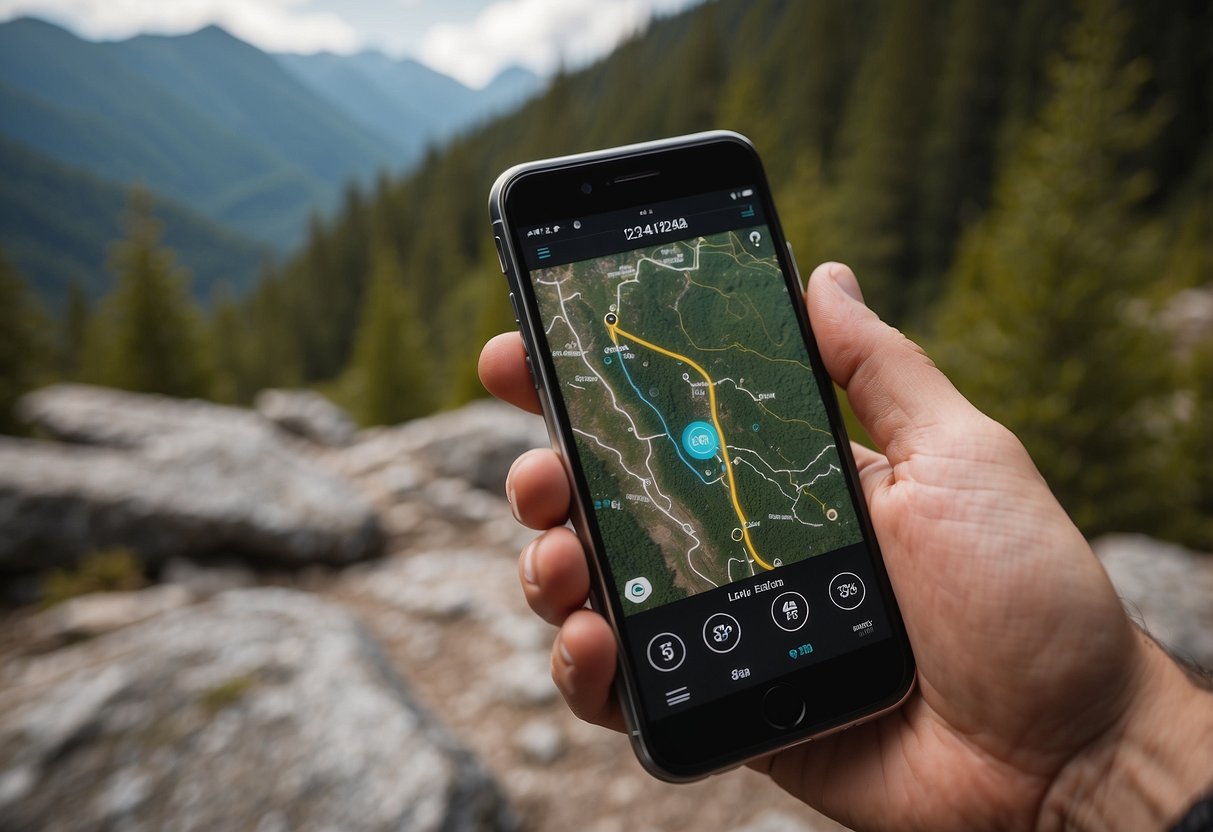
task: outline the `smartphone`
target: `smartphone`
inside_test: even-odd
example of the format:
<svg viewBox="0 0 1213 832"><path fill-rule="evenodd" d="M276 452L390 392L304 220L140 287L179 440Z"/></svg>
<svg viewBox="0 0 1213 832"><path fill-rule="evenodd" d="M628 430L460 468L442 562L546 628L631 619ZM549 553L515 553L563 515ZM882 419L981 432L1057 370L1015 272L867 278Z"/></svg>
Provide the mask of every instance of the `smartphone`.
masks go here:
<svg viewBox="0 0 1213 832"><path fill-rule="evenodd" d="M670 781L693 780L788 746L874 718L904 703L915 681L913 656L865 506L833 388L820 359L803 304L801 278L782 233L760 159L747 138L718 131L514 166L499 177L490 194L490 213L500 259L553 446L561 456L573 489L572 521L591 559L591 604L610 622L618 641L617 689L637 756L654 775Z"/></svg>

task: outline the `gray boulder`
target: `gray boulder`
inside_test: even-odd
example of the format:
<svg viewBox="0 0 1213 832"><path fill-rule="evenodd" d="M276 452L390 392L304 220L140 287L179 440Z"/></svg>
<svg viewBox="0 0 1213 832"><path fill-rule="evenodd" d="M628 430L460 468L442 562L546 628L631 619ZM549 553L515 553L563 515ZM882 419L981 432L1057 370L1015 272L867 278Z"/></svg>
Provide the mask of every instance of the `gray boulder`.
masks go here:
<svg viewBox="0 0 1213 832"><path fill-rule="evenodd" d="M144 394L79 384L57 384L27 394L18 401L16 412L19 418L52 438L72 443L134 449L165 438L191 433L217 436L246 435L261 436L271 428L252 411L198 400L178 399L160 395Z"/></svg>
<svg viewBox="0 0 1213 832"><path fill-rule="evenodd" d="M496 786L477 760L422 708L355 620L332 605L293 591L263 589L226 592L211 600L55 653L9 662L0 671L0 828L54 830L99 829L245 829L461 831L515 828L515 823Z"/></svg>
<svg viewBox="0 0 1213 832"><path fill-rule="evenodd" d="M225 430L221 424L210 429L157 434L155 439L143 439L137 452L11 439L0 440L0 570L9 572L69 565L91 551L113 546L129 547L151 565L170 557L230 553L295 565L319 562L345 564L377 553L382 537L372 507L344 480L289 449L265 431Z"/></svg>
<svg viewBox="0 0 1213 832"><path fill-rule="evenodd" d="M1154 637L1176 656L1213 670L1213 555L1199 553L1140 535L1116 534L1099 538L1091 543L1130 614Z"/></svg>
<svg viewBox="0 0 1213 832"><path fill-rule="evenodd" d="M360 434L360 441L332 461L348 476L358 478L403 459L425 471L424 476L413 477L420 483L437 477L460 480L498 496L503 493L505 478L515 458L530 448L550 446L543 419L495 401L485 400L471 403L457 410L445 412L392 427L372 429Z"/></svg>
<svg viewBox="0 0 1213 832"><path fill-rule="evenodd" d="M355 437L357 428L350 416L335 404L314 391L269 389L257 394L254 403L256 412L269 422L288 432L322 445L341 446L349 444Z"/></svg>

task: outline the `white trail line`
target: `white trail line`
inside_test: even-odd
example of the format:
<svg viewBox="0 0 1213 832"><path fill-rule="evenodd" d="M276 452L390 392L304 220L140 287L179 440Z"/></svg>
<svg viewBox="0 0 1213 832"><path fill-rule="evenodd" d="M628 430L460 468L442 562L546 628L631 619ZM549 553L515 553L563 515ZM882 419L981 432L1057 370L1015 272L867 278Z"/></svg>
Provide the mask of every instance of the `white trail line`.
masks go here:
<svg viewBox="0 0 1213 832"><path fill-rule="evenodd" d="M602 444L597 438L587 435L603 447L616 453L625 471L640 480L643 490L657 508L677 525L678 529L693 540L695 545L686 551L687 565L703 580L714 587L719 585L698 570L693 561L692 553L702 545L690 523L677 519L671 512L674 501L656 485L657 477L652 469L653 445L651 440L642 439L637 426L628 411L621 407L612 385L593 368L586 357L587 352L578 332L568 324L569 318L561 281L554 281L549 284L555 286L561 312L581 354L581 359L590 374L598 376L602 385L610 396L613 409L621 415L631 427L630 433L646 447L645 467L649 474L649 478L639 477L624 465L622 454L618 450ZM656 498L653 492L665 502L664 509Z"/></svg>

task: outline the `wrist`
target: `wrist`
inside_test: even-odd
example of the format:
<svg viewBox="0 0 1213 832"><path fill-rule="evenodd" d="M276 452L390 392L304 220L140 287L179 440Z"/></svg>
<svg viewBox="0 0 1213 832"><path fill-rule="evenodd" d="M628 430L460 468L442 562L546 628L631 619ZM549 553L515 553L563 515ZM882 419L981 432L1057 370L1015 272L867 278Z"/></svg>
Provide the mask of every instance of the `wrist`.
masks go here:
<svg viewBox="0 0 1213 832"><path fill-rule="evenodd" d="M1080 830L1087 832L1114 832L1118 830L1168 830L1196 800L1207 795L1213 786L1213 693L1196 687L1186 673L1143 633L1139 638L1141 652L1135 691L1123 715L1103 735L1068 762L1056 778L1043 804L1038 827L1041 831Z"/></svg>

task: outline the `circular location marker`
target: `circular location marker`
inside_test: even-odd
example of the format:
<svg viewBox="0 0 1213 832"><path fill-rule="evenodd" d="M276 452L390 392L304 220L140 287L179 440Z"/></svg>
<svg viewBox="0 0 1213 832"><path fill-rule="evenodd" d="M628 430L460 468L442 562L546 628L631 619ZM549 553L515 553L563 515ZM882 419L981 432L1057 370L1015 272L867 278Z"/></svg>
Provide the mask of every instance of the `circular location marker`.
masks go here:
<svg viewBox="0 0 1213 832"><path fill-rule="evenodd" d="M609 365L612 363L613 359L609 356L608 356L603 359L603 361L605 365Z"/></svg>
<svg viewBox="0 0 1213 832"><path fill-rule="evenodd" d="M756 423L752 424L752 431L755 432L759 432L761 428L761 427L759 423Z"/></svg>
<svg viewBox="0 0 1213 832"><path fill-rule="evenodd" d="M837 520L839 518L839 514L837 510L833 508L829 508L825 513L826 519L832 522Z"/></svg>
<svg viewBox="0 0 1213 832"><path fill-rule="evenodd" d="M605 323L609 326L615 326L618 321L618 316L613 312L609 312L611 313L606 314L604 318Z"/></svg>
<svg viewBox="0 0 1213 832"><path fill-rule="evenodd" d="M693 458L702 460L712 458L717 452L719 448L719 438L713 426L705 421L695 421L687 425L682 434L682 444L687 453Z"/></svg>
<svg viewBox="0 0 1213 832"><path fill-rule="evenodd" d="M741 541L744 535L742 529L738 528L734 528L731 533L731 538L735 541Z"/></svg>

